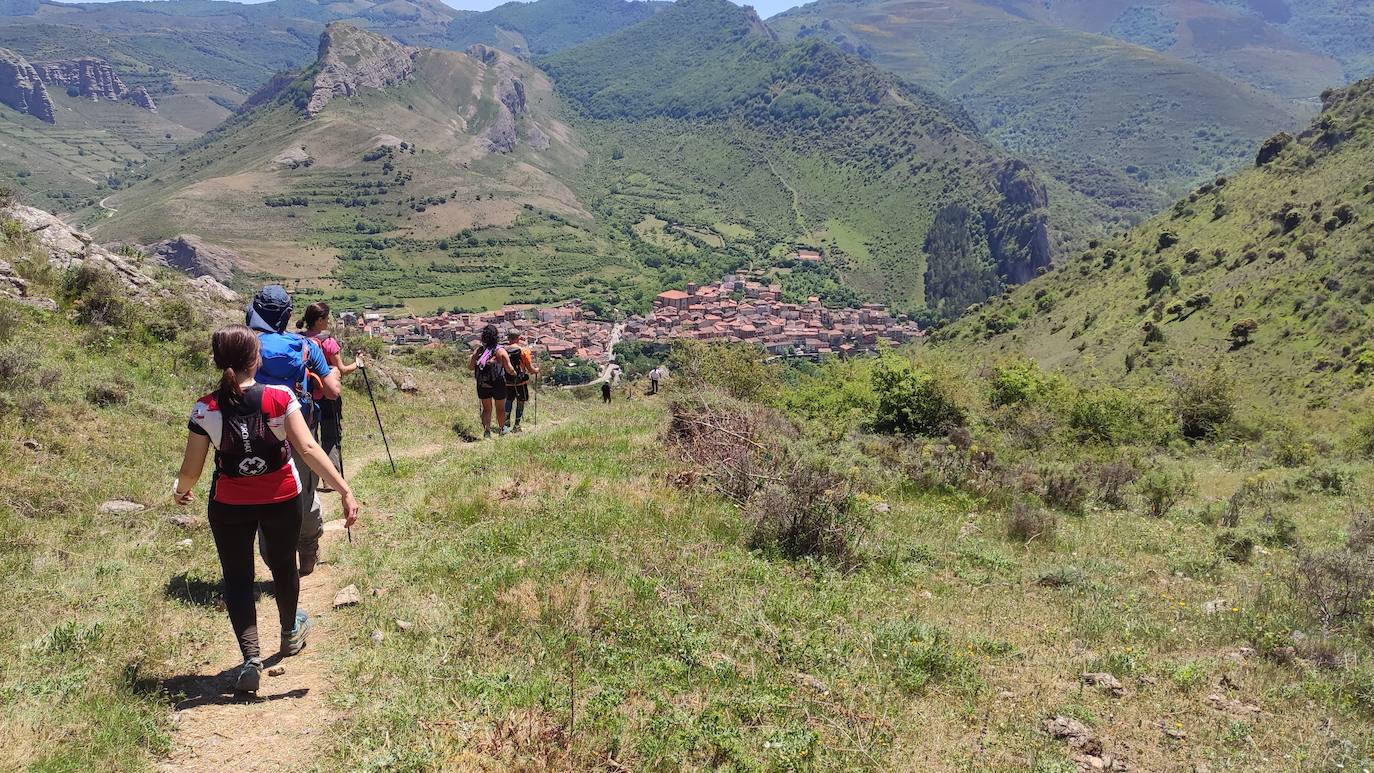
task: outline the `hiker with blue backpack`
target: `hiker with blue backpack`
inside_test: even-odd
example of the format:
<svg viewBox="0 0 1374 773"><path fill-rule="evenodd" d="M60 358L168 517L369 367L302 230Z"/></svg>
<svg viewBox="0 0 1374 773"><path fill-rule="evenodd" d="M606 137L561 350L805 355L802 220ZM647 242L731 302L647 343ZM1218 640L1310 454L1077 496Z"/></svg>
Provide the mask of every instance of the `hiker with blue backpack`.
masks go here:
<svg viewBox="0 0 1374 773"><path fill-rule="evenodd" d="M479 343L470 356L467 367L474 372L478 399L481 403L481 420L484 431L484 438L492 438L492 419L495 412L499 429L502 435L508 434L509 430L506 425L507 376L514 373L515 369L506 350L499 345L499 332L494 324L488 324L481 330Z"/></svg>
<svg viewBox="0 0 1374 773"><path fill-rule="evenodd" d="M341 377L339 371L330 365L317 340L287 331L293 309L290 295L280 285L270 285L257 292L247 310L245 323L258 335L262 359L256 375L258 383L288 387L299 403L301 412L313 438L318 442L320 413L311 392L330 400L338 399L341 393ZM318 492L319 477L299 456L298 449L292 447L291 452L302 483L302 495L298 498L302 518L298 551L300 576L307 576L313 572L318 560L320 540L323 534L323 520ZM266 538L261 538L260 549L266 554Z"/></svg>

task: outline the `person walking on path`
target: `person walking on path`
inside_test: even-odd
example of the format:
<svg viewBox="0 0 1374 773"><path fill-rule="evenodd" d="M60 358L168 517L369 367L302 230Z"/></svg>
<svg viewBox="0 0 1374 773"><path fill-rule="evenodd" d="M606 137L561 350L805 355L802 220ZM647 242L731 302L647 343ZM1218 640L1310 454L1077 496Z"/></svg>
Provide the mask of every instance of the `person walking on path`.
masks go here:
<svg viewBox="0 0 1374 773"><path fill-rule="evenodd" d="M304 336L317 342L330 366L344 377L362 367L361 354L356 354L353 363L343 363L339 341L330 332L332 321L331 311L328 303L318 302L308 306L296 326ZM319 410L319 443L338 471L342 472L341 442L342 434L342 396L332 399L325 397L322 389L316 388L310 393ZM322 483L318 489L327 493L330 489Z"/></svg>
<svg viewBox="0 0 1374 773"><path fill-rule="evenodd" d="M495 325L489 323L481 330L479 346L473 350L467 365L475 374L477 397L481 403L481 419L485 438L492 437L492 417L496 414L496 425L502 435L507 434L505 401L507 396L506 377L513 369L508 354L499 344L499 334Z"/></svg>
<svg viewBox="0 0 1374 773"><path fill-rule="evenodd" d="M188 438L181 466L173 487L174 500L181 506L190 505L210 447L215 449L207 516L223 573L225 605L244 661L235 679L235 689L256 693L260 684L262 665L255 606L253 540L260 530L264 537L265 560L272 575L281 628L281 656L291 656L301 652L313 623L306 611L297 608L301 583L296 561L302 513L298 502L306 493L295 460L299 458L340 493L345 524L355 524L359 507L349 486L315 442L303 418L299 402L288 388L256 382L260 353L260 339L247 326L235 325L217 330L212 339L213 359L222 372L219 388L195 402L188 424Z"/></svg>
<svg viewBox="0 0 1374 773"><path fill-rule="evenodd" d="M650 383L649 395L654 395L658 394L659 384L662 374L662 366L657 366L650 370L648 375Z"/></svg>
<svg viewBox="0 0 1374 773"><path fill-rule="evenodd" d="M609 380L601 382L601 394L603 403L609 404L611 402L612 388Z"/></svg>
<svg viewBox="0 0 1374 773"><path fill-rule="evenodd" d="M506 380L506 396L504 406L505 415L511 423L510 432L520 432L526 405L530 398L530 378L539 374L540 370L527 346L522 346L522 337L519 331L513 329L508 332L508 342L505 349L513 369L508 372Z"/></svg>
<svg viewBox="0 0 1374 773"><path fill-rule="evenodd" d="M262 384L284 386L290 389L300 405L301 413L313 440L318 437L319 413L311 393L316 390L326 399L338 399L341 393L340 373L328 363L317 341L286 331L293 310L289 294L280 285L268 285L256 294L246 313L246 324L258 335L261 351L261 361L256 377ZM306 576L312 573L318 560L319 543L323 533L323 521L317 489L318 477L300 456L297 446L293 444L290 448L295 455L295 466L302 479L303 495L298 499L302 513L300 538L298 544L300 575ZM265 558L268 540L265 535L260 546Z"/></svg>

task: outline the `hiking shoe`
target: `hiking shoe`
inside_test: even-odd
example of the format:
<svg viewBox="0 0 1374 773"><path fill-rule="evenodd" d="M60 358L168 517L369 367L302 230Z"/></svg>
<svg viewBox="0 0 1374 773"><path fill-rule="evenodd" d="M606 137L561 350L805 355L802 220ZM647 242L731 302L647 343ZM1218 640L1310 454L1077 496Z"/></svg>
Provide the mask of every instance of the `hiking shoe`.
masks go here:
<svg viewBox="0 0 1374 773"><path fill-rule="evenodd" d="M518 433L522 432L522 428L520 424L516 423L511 430L512 433Z"/></svg>
<svg viewBox="0 0 1374 773"><path fill-rule="evenodd" d="M503 427L501 431L501 436L508 436L511 432L511 428Z"/></svg>
<svg viewBox="0 0 1374 773"><path fill-rule="evenodd" d="M306 612L298 609L295 619L295 629L289 632L284 631L281 636L281 655L286 656L292 656L297 654L305 647L308 633L313 627L313 622Z"/></svg>
<svg viewBox="0 0 1374 773"><path fill-rule="evenodd" d="M299 556L299 563L298 576L303 577L312 574L316 567L318 560L318 553L301 553Z"/></svg>
<svg viewBox="0 0 1374 773"><path fill-rule="evenodd" d="M484 430L483 439L489 439L492 437L492 433L490 429L486 429L488 430Z"/></svg>
<svg viewBox="0 0 1374 773"><path fill-rule="evenodd" d="M242 692L255 693L259 690L263 662L258 658L246 659L241 667L235 681L235 690Z"/></svg>

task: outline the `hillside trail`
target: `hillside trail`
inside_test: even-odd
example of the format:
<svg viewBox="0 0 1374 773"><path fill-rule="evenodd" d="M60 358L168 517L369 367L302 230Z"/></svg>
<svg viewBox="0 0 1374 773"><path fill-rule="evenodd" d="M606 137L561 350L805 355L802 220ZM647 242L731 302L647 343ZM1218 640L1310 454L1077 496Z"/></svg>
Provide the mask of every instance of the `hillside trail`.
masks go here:
<svg viewBox="0 0 1374 773"><path fill-rule="evenodd" d="M336 494L320 494L326 518L320 561L312 575L302 578L299 606L310 613L315 623L306 648L296 656L282 659L276 652L279 627L274 600L265 593L258 598L257 611L265 666L260 690L255 698L237 695L231 686L241 659L226 617L203 654L203 670L198 674L174 678L164 684L169 695L181 696L174 705L173 749L157 768L172 773L229 770L237 772L313 770L328 744L325 736L338 717L327 700L335 679L330 667L339 660L335 653L348 645L347 634L340 629L333 603L343 581L333 562L340 543L347 538L342 519L327 520L337 503ZM426 458L447 452L467 453L484 444L455 442L426 444L392 452L396 460ZM346 470L355 471L387 458L384 449L376 448L346 460ZM563 418L544 421L525 430L526 437L563 424ZM369 510L364 502L359 518L365 530L367 521L388 518L388 514ZM256 577L270 581L270 574L258 555ZM270 675L273 666L282 666L284 674Z"/></svg>

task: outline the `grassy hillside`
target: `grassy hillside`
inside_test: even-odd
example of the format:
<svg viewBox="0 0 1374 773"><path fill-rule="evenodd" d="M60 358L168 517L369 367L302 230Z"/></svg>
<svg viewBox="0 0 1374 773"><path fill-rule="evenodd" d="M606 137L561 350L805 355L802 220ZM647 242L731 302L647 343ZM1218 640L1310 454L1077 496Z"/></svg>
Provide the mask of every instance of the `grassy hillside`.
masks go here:
<svg viewBox="0 0 1374 773"><path fill-rule="evenodd" d="M975 299L999 288L1003 277L1024 278L1050 256L1044 229L1043 198L1033 177L987 145L963 112L929 92L910 86L858 59L820 42L781 45L754 14L725 2L690 0L616 34L545 59L540 64L595 130L620 143L628 178L639 173L690 189L711 179L701 168L722 170L737 187L716 176L723 203L770 213L769 226L797 240L824 243L849 281L866 294L910 308L924 304L935 310L964 304L946 288ZM942 211L954 240L942 240L934 225ZM681 140L689 132L702 139Z"/></svg>
<svg viewBox="0 0 1374 773"><path fill-rule="evenodd" d="M1358 0L1136 0L1053 0L1046 2L1006 0L1002 5L1024 15L1074 29L1103 34L1178 56L1287 98L1308 98L1343 81L1370 75L1369 42L1374 34L1374 10Z"/></svg>
<svg viewBox="0 0 1374 773"><path fill-rule="evenodd" d="M1172 57L1100 37L1039 23L992 4L970 1L930 5L902 1L857 3L826 0L771 17L767 24L788 39L820 38L856 52L881 67L961 102L986 133L1016 155L1033 161L1059 184L1052 199L1058 221L1088 220L1105 232L1151 215L1204 178L1241 164L1256 143L1278 130L1295 128L1305 116L1297 107Z"/></svg>
<svg viewBox="0 0 1374 773"><path fill-rule="evenodd" d="M956 350L981 353L1023 351L1046 364L1079 373L1098 372L1109 378L1144 378L1182 363L1220 363L1244 382L1250 399L1262 402L1298 395L1319 404L1364 389L1372 367L1366 323L1374 298L1367 259L1374 248L1374 189L1367 172L1374 160L1374 81L1364 81L1328 96L1326 110L1300 138L1278 137L1265 145L1262 167L1202 187L1169 211L1118 239L1105 240L1038 281L990 304L940 337Z"/></svg>
<svg viewBox="0 0 1374 773"><path fill-rule="evenodd" d="M659 10L665 4L654 0L536 0L532 2L510 2L485 12L460 18L450 25L447 41L450 47L461 49L475 43L484 43L525 56L544 56L604 36L644 19Z"/></svg>
<svg viewBox="0 0 1374 773"><path fill-rule="evenodd" d="M755 356L709 355L711 384L690 380L693 359L677 360L681 392L652 400L621 390L610 407L547 390L525 435L465 445L453 433L471 422L470 381L445 369L412 365L421 393L378 395L399 472L388 469L361 392L346 393L346 465L364 508L352 542L334 542L322 570L360 588L363 602L347 609L311 608L320 620L306 656L286 661L287 677L265 677L260 701L236 701L213 674L233 667L213 545L200 512L172 507L165 492L184 440L186 406L214 380L205 360L205 321L181 319L167 342L136 321L117 329L88 328L0 300L0 361L27 365L0 370L0 522L9 538L0 556L11 599L0 615L0 767L149 770L189 742L189 724L256 760L273 752L240 746L271 713L318 705L285 686L311 660L324 660L323 711L290 723L308 730L305 765L354 770L782 768L1073 771L1087 753L1148 770L1170 769L1179 758L1225 770L1338 769L1370 765L1371 663L1358 615L1322 629L1308 598L1288 589L1302 555L1344 545L1353 486L1367 484L1367 469L1340 480L1347 494L1314 488L1307 469L1274 469L1255 449L1219 445L1165 452L1142 446L1054 443L1033 450L1010 444L984 398L961 394L977 444L871 434L862 418L835 434L816 430L857 415L883 416L875 372L915 367L896 356L801 376L765 369ZM834 518L853 552L787 552L767 526L795 512ZM757 471L775 481L739 502L725 463L693 450L778 448L791 455ZM1190 471L1187 488L1151 479L1099 489L1098 469ZM1074 719L1091 738L1074 747L1046 731L1047 718ZM142 503L147 511L114 517L96 510L110 497ZM1235 491L1256 493L1238 506L1239 528L1215 522ZM227 703L236 724L199 724ZM1059 497L1040 502L1031 493L1060 478ZM1119 687L1087 685L1083 674L1106 675ZM1243 553L1220 537L1238 534L1252 541ZM745 403L720 396L721 384L752 397ZM1156 497L1175 497L1158 517L1148 515ZM777 418L764 403L786 406L796 423ZM0 255L28 270L8 241Z"/></svg>

